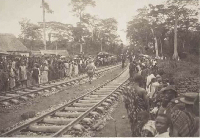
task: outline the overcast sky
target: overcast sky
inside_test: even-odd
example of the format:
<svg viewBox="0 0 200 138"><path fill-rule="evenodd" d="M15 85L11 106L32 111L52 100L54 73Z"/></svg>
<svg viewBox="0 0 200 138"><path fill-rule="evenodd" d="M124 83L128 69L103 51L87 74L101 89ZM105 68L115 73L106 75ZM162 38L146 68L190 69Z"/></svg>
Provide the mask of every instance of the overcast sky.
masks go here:
<svg viewBox="0 0 200 138"><path fill-rule="evenodd" d="M19 21L23 19L21 18L26 18L31 20L32 23L42 22L42 11L41 4L42 0L0 0L0 33L11 33L17 36L20 34L20 28ZM101 18L110 18L114 17L118 22L118 32L124 44L127 44L126 39L126 31L125 33L127 22L130 21L135 14L137 9L143 7L148 4L150 3L154 4L158 4L164 1L165 0L95 0L96 2L96 7L92 8L87 8L86 11L87 12L93 15L96 15ZM71 12L71 7L67 5L69 4L71 0L44 0L49 4L50 8L55 12L52 14L46 14L46 21L55 21L75 25L78 20L76 16L75 18Z"/></svg>

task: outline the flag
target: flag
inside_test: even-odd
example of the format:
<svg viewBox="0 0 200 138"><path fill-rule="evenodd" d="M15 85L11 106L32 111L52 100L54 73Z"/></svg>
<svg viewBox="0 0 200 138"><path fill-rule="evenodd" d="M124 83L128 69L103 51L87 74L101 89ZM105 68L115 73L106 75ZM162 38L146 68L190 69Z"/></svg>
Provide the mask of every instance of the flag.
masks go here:
<svg viewBox="0 0 200 138"><path fill-rule="evenodd" d="M48 13L53 13L53 12L50 8L48 3L43 0L42 5L44 8L44 10L45 8Z"/></svg>

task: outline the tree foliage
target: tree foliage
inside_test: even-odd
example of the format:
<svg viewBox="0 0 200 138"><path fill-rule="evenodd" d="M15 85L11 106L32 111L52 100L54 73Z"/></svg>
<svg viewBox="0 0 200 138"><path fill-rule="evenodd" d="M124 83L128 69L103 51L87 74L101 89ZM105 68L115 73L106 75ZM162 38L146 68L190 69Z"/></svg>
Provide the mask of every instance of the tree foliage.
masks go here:
<svg viewBox="0 0 200 138"><path fill-rule="evenodd" d="M76 16L80 18L80 21L82 19L82 15L84 11L86 8L86 7L90 6L94 6L92 7L96 6L95 1L91 0L71 0L71 2L72 3L68 4L72 6L72 11L74 14Z"/></svg>
<svg viewBox="0 0 200 138"><path fill-rule="evenodd" d="M41 39L42 35L41 34L40 26L37 25L29 22L31 21L27 19L21 19L23 20L19 22L19 23L21 27L21 33L19 37L22 38L24 38L32 40Z"/></svg>
<svg viewBox="0 0 200 138"><path fill-rule="evenodd" d="M199 26L197 14L198 9L197 6L197 0L168 0L167 2L162 4L156 5L149 5L146 7L138 9L138 13L132 20L128 22L127 27L127 36L132 46L137 46L141 47L143 51L147 51L152 49L155 53L156 49L155 44L157 41L159 56L168 56L172 57L173 54L174 59L178 59L178 53L186 52L190 52L195 51L191 49L196 49L200 44L198 36L199 36ZM194 40L197 43L193 43Z"/></svg>

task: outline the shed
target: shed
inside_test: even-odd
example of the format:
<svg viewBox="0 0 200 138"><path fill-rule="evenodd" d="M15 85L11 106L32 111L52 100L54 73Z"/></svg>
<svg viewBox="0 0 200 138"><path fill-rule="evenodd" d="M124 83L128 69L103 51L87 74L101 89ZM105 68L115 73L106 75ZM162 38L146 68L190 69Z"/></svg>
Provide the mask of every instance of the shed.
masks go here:
<svg viewBox="0 0 200 138"><path fill-rule="evenodd" d="M40 50L42 55L59 55L67 57L69 56L69 54L67 50Z"/></svg>

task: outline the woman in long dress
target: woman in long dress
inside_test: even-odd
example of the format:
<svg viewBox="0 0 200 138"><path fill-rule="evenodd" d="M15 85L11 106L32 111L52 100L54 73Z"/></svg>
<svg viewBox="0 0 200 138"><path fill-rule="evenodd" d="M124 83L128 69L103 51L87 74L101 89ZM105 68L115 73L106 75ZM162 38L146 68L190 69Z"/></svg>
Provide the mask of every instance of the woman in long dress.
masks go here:
<svg viewBox="0 0 200 138"><path fill-rule="evenodd" d="M71 72L72 70L71 74L73 74L70 76L74 77L75 75L75 66L73 61L71 65Z"/></svg>
<svg viewBox="0 0 200 138"><path fill-rule="evenodd" d="M31 74L32 74L32 85L38 85L40 81L39 82L40 79L39 74L40 76L40 72L39 65L35 63Z"/></svg>
<svg viewBox="0 0 200 138"><path fill-rule="evenodd" d="M75 76L78 76L78 65L76 63L74 66L74 70L75 74L74 72Z"/></svg>
<svg viewBox="0 0 200 138"><path fill-rule="evenodd" d="M70 61L69 66L69 76L71 79L72 73L72 63Z"/></svg>
<svg viewBox="0 0 200 138"><path fill-rule="evenodd" d="M20 80L23 88L24 84L25 84L27 88L27 67L26 67L24 62L21 63L23 64L19 67L20 73Z"/></svg>
<svg viewBox="0 0 200 138"><path fill-rule="evenodd" d="M46 63L44 63L43 69L41 75L41 83L45 83L48 82L48 71L49 69Z"/></svg>
<svg viewBox="0 0 200 138"><path fill-rule="evenodd" d="M16 85L15 82L15 73L13 68L11 66L10 71L9 78L10 90L14 89L15 85Z"/></svg>
<svg viewBox="0 0 200 138"><path fill-rule="evenodd" d="M69 62L65 62L67 63L64 63L65 67L65 75L66 77L70 77L69 73L70 71L70 67Z"/></svg>

